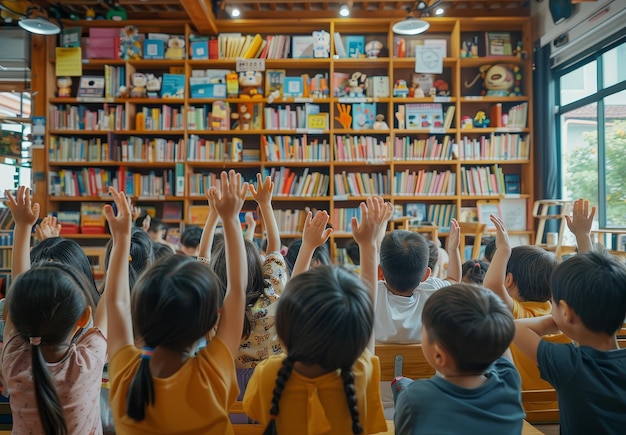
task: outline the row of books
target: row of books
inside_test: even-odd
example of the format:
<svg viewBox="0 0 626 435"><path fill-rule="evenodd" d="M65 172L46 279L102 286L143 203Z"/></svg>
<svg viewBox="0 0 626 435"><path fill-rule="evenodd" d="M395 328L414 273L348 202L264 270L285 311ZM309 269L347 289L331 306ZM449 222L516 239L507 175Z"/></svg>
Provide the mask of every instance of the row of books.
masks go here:
<svg viewBox="0 0 626 435"><path fill-rule="evenodd" d="M12 262L12 249L2 249L0 252L0 269L10 269ZM6 236L4 234L0 234L0 246L12 246L12 242L4 245Z"/></svg>
<svg viewBox="0 0 626 435"><path fill-rule="evenodd" d="M6 231L13 227L0 230L0 246L13 246L13 231ZM0 211L0 218L4 220L6 212L11 216L10 209L6 208L2 208ZM13 222L11 225L13 226Z"/></svg>
<svg viewBox="0 0 626 435"><path fill-rule="evenodd" d="M389 169L387 172L362 173L348 173L344 171L334 174L334 195L337 197L356 196L379 195L386 195L390 194L389 182L391 178Z"/></svg>
<svg viewBox="0 0 626 435"><path fill-rule="evenodd" d="M443 55L443 57L447 57L447 41L444 39L426 39L410 38L399 36L394 36L393 43L393 57L403 58L405 57L414 58L416 53L416 47L418 46L437 47Z"/></svg>
<svg viewBox="0 0 626 435"><path fill-rule="evenodd" d="M121 89L126 86L125 66L120 66L104 65L104 98L117 98L121 97Z"/></svg>
<svg viewBox="0 0 626 435"><path fill-rule="evenodd" d="M127 129L127 124L125 114L125 110L123 105L109 105L105 103L102 108L92 110L84 105L51 105L50 110L49 125L51 130L98 130L103 131L118 130L116 131Z"/></svg>
<svg viewBox="0 0 626 435"><path fill-rule="evenodd" d="M440 141L438 136L431 136L426 139L421 139L410 137L396 137L394 143L394 160L450 160L456 157L458 150L457 144L447 135Z"/></svg>
<svg viewBox="0 0 626 435"><path fill-rule="evenodd" d="M215 140L211 140L203 138L197 135L190 135L187 144L187 161L221 161L244 162L256 162L260 161L260 149L254 149L244 148L242 139L237 137L230 138L226 137Z"/></svg>
<svg viewBox="0 0 626 435"><path fill-rule="evenodd" d="M492 166L472 167L461 167L461 193L467 195L504 195L506 192L503 170L497 164Z"/></svg>
<svg viewBox="0 0 626 435"><path fill-rule="evenodd" d="M306 212L304 210L282 209L274 209L274 214L280 234L297 234L302 232L306 216Z"/></svg>
<svg viewBox="0 0 626 435"><path fill-rule="evenodd" d="M301 136L262 136L262 146L264 150L266 161L270 162L293 161L315 161L326 162L330 161L330 146L326 139L310 138L306 133Z"/></svg>
<svg viewBox="0 0 626 435"><path fill-rule="evenodd" d="M327 130L329 123L329 114L320 112L320 105L307 103L307 104L294 106L288 105L274 107L266 106L263 111L265 129L272 130L316 129Z"/></svg>
<svg viewBox="0 0 626 435"><path fill-rule="evenodd" d="M177 139L154 138L131 136L126 139L114 141L112 160L116 161L131 162L181 162L184 158L184 139L181 138Z"/></svg>
<svg viewBox="0 0 626 435"><path fill-rule="evenodd" d="M370 136L335 135L334 145L335 157L336 161L345 162L361 161L378 162L389 161L389 136L384 139Z"/></svg>
<svg viewBox="0 0 626 435"><path fill-rule="evenodd" d="M396 172L394 176L394 195L401 195L415 196L422 195L449 196L455 195L456 189L456 173L449 170L441 171L434 170L430 171L425 170L411 171L407 170L400 172Z"/></svg>
<svg viewBox="0 0 626 435"><path fill-rule="evenodd" d="M456 204L439 203L441 204L429 204L427 209L427 213L426 220L441 229L449 228L451 219L456 217Z"/></svg>
<svg viewBox="0 0 626 435"><path fill-rule="evenodd" d="M106 139L96 137L87 139L82 137L51 136L49 150L49 162L96 162L109 161L111 157L109 148L109 144Z"/></svg>
<svg viewBox="0 0 626 435"><path fill-rule="evenodd" d="M332 215L332 225L335 233L347 232L351 232L351 221L354 216L360 221L361 215L361 211L359 207L355 208L334 208Z"/></svg>
<svg viewBox="0 0 626 435"><path fill-rule="evenodd" d="M269 175L274 183L274 187L273 196L280 196L305 197L323 197L328 196L330 180L330 176L319 172L311 172L306 167L300 176L290 169L285 167L276 168L264 169L264 177Z"/></svg>
<svg viewBox="0 0 626 435"><path fill-rule="evenodd" d="M174 107L164 104L160 107L143 107L135 116L135 129L141 131L146 130L150 131L157 130L184 130L184 120L183 116L184 110L184 106Z"/></svg>
<svg viewBox="0 0 626 435"><path fill-rule="evenodd" d="M525 160L529 159L529 136L525 134L512 133L500 134L493 133L489 136L482 136L476 139L470 139L466 136L459 142L459 157L463 160Z"/></svg>
<svg viewBox="0 0 626 435"><path fill-rule="evenodd" d="M516 105L510 108L508 114L508 120L503 126L511 128L527 128L528 104L529 103L525 102L518 105Z"/></svg>
<svg viewBox="0 0 626 435"><path fill-rule="evenodd" d="M134 173L130 171L126 171L120 178L120 186L125 186L124 191L128 196L147 197L157 197L172 196L176 194L176 179L175 171L171 169L166 169L159 171L150 170L148 174Z"/></svg>

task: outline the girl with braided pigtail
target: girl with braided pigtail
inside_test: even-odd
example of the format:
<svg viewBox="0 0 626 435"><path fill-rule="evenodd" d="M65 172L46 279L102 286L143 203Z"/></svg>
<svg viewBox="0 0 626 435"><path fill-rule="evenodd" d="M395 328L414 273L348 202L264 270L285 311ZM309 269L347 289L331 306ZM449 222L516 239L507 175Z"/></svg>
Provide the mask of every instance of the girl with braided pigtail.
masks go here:
<svg viewBox="0 0 626 435"><path fill-rule="evenodd" d="M360 205L361 221L353 219L352 225L354 238L359 244L361 255L361 281L352 273L340 268L323 266L308 271L311 256L316 247L324 243L332 231L325 228L328 218L326 211L318 211L314 217L309 213L305 222L302 246L294 267L293 274L277 304L276 325L278 335L287 353L270 357L256 367L244 396L243 405L248 417L267 425L264 435L281 434L368 434L387 430L380 397L379 384L380 370L378 358L373 353L373 298L377 277L376 239L392 212L392 207L377 196Z"/></svg>

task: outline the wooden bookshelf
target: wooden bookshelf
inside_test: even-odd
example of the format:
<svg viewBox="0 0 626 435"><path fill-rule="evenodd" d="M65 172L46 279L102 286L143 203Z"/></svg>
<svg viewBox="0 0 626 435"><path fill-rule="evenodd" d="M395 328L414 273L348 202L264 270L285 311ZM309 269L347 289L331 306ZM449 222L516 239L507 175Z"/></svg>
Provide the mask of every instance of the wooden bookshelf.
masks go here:
<svg viewBox="0 0 626 435"><path fill-rule="evenodd" d="M270 103L267 96L252 99L233 97L221 99L234 108L245 103L259 103L264 108L286 106L293 108L310 104L319 105L323 113L328 113L329 125L324 130L290 129L268 129L232 130L191 129L185 112L192 107L209 107L217 98L192 98L189 82L193 69L236 69L236 59L195 60L190 58L179 60L146 60L92 59L84 62L84 75L102 74L106 64L125 68L126 84L134 71L166 73L172 65L183 70L186 78L184 99L146 98L115 98L85 101L78 98L57 98L55 92L54 41L49 37L46 83L47 102L52 106L70 106L85 105L91 110L121 106L124 128L111 128L105 131L54 128L48 119L47 145L52 147L62 139L74 143L99 139L111 149L134 136L148 141L159 138L181 146L183 154L162 159L70 161L51 157L54 153L46 152L46 169L48 173L94 168L114 174L122 168L129 173L160 176L182 176L185 188L177 193L174 185L156 194L135 193L131 195L139 206L154 206L160 214L166 201L179 202L182 212L181 218L167 221L184 225L190 222L189 206L206 204L204 193L190 188L190 181L232 168L242 172L246 180L253 180L257 172L277 172L284 168L300 177L306 173L319 172L329 178L326 191L306 194L275 194L274 205L276 210L327 209L332 217L343 209L356 209L359 202L367 197L362 191L343 193L337 182L342 174L374 178L387 184L377 192L396 205L417 203L449 205L453 211L450 217L458 216L461 208L475 206L477 200L505 197L504 191L468 189L460 177L465 171L485 171L489 185L493 171L519 175L521 192L514 197L526 200L527 227L523 233L532 235L533 222L529 207L534 201L532 123L532 62L530 58L513 56L464 58L460 53L466 35L496 31L510 32L528 54L533 50L528 17L488 17L484 18L428 18L432 25L427 33L408 39L445 39L447 44L442 73L434 76L445 80L450 94L415 98L394 97L392 88L388 97L345 98L333 96L332 74L360 72L371 76L388 76L391 89L398 79L410 84L415 67L415 58L394 56L394 35L391 29L395 19L302 19L287 24L279 20L254 20L217 21L218 32L257 32L264 37L277 34L309 35L316 30L325 30L331 34L331 54L329 58L291 59L266 59L265 69L283 69L295 76L305 73L327 75L331 95L320 98L279 98ZM443 142L445 138L458 146L464 139L479 141L509 134L521 136L525 143L524 155L495 155L489 158L462 157L458 150L443 158L436 154L431 158L396 155L396 140ZM481 65L514 64L521 77L521 96L483 96L465 85L479 72ZM291 159L268 159L262 144L265 137L313 138L328 145L329 158L317 160ZM395 118L400 106L413 104L441 104L444 116L448 107L454 107L454 114L450 128L405 129ZM231 161L227 154L220 160L191 159L187 149L192 135L208 141L241 139L244 151L258 151L258 160ZM506 110L517 104L528 103L526 125L521 128L463 128L462 119L483 110L489 117L491 106L498 103ZM376 114L383 114L389 128L384 130L345 128L334 119L340 115L338 104L362 103L376 103ZM135 114L144 107L159 108L165 106L183 109L183 126L178 129L143 130L135 125ZM379 40L384 44L379 58L335 58L334 32L344 35L364 35L366 41ZM387 150L382 158L362 157L342 160L335 149L338 136L369 137L386 144ZM196 33L189 23L178 21L169 22L136 20L124 22L79 22L86 32L91 26L111 27L133 24L143 33L160 32L184 35L188 50L192 33ZM448 173L448 188L408 193L396 187L403 173L420 173ZM79 209L81 201L108 201L107 196L92 192L87 196L54 195L48 185L44 212ZM345 246L346 230L342 227L333 238ZM293 238L294 232L284 233L285 238ZM245 206L254 204L250 198Z"/></svg>

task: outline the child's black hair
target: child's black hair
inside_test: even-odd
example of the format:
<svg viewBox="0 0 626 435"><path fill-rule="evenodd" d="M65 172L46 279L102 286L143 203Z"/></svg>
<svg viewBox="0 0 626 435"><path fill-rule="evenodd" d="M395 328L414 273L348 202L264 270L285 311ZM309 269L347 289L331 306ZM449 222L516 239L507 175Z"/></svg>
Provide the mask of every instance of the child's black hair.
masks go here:
<svg viewBox="0 0 626 435"><path fill-rule="evenodd" d="M202 233L202 229L197 226L187 226L181 235L180 242L183 246L190 248L196 248L200 244Z"/></svg>
<svg viewBox="0 0 626 435"><path fill-rule="evenodd" d="M329 266L321 266L297 275L289 281L278 303L276 315L276 325L278 335L287 348L287 355L278 374L272 400L271 413L275 418L279 413L280 397L296 362L318 365L328 371L340 369L347 402L353 421L352 430L355 435L363 432L358 411L352 367L367 346L373 329L373 307L367 290L362 282L353 274L341 268ZM275 419L273 417L263 434L276 434Z"/></svg>
<svg viewBox="0 0 626 435"><path fill-rule="evenodd" d="M400 292L406 292L411 291L417 287L425 275L428 266L429 254L428 244L425 238L417 233L404 230L395 230L385 235L382 241L380 252L380 264L386 283L393 289Z"/></svg>
<svg viewBox="0 0 626 435"><path fill-rule="evenodd" d="M439 248L435 242L431 240L427 240L427 242L429 250L428 267L430 267L432 271L434 271L439 259Z"/></svg>
<svg viewBox="0 0 626 435"><path fill-rule="evenodd" d="M496 243L495 238L492 238L485 246L484 254L484 258L485 258L487 262L491 262L496 250Z"/></svg>
<svg viewBox="0 0 626 435"><path fill-rule="evenodd" d="M63 408L55 387L55 383L49 370L41 349L42 345L53 347L64 343L88 308L95 309L91 286L84 274L66 264L51 261L39 263L18 276L12 285L8 300L8 312L16 330L23 340L31 342L31 362L35 394L39 415L45 434L63 435L69 432L63 413Z"/></svg>
<svg viewBox="0 0 626 435"><path fill-rule="evenodd" d="M462 281L471 284L477 284L482 285L487 271L490 264L476 259L465 261L462 266Z"/></svg>
<svg viewBox="0 0 626 435"><path fill-rule="evenodd" d="M431 342L437 343L449 352L459 372L467 374L478 374L483 372L498 358L502 355L509 346L515 333L514 319L510 311L494 293L481 287L469 284L455 284L436 291L426 302L422 315L424 328Z"/></svg>
<svg viewBox="0 0 626 435"><path fill-rule="evenodd" d="M252 331L252 326L250 320L251 315L249 309L257 300L264 291L265 284L264 280L263 263L258 248L254 242L244 239L244 244L246 253L248 276L246 292L246 314L244 317L244 323L242 335L242 339L247 338ZM225 243L223 237L222 240L216 245L211 257L211 268L219 278L225 289L228 283L227 278L227 260Z"/></svg>
<svg viewBox="0 0 626 435"><path fill-rule="evenodd" d="M626 267L609 253L593 251L573 256L564 261L555 269L550 278L553 301L557 305L562 299L571 307L580 318L585 327L591 331L611 335L615 334L623 325L626 314Z"/></svg>
<svg viewBox="0 0 626 435"><path fill-rule="evenodd" d="M175 254L174 250L171 246L164 243L156 242L152 242L153 256L155 262L164 257L169 256Z"/></svg>
<svg viewBox="0 0 626 435"><path fill-rule="evenodd" d="M555 254L539 247L530 245L525 245L513 248L507 264L506 273L511 273L513 279L518 289L520 297L525 301L544 302L550 300L551 296L549 279L552 272L560 262Z"/></svg>
<svg viewBox="0 0 626 435"><path fill-rule="evenodd" d="M91 266L88 258L81 246L74 240L61 237L51 237L41 241L34 246L30 252L30 256L31 264L35 265L40 262L46 262L53 261L72 266L75 270L83 274L90 286L91 297L97 304L100 297L94 278Z"/></svg>
<svg viewBox="0 0 626 435"><path fill-rule="evenodd" d="M360 249L358 244L355 240L351 240L348 244L346 248L346 252L352 263L352 264L357 265L361 264L360 263Z"/></svg>
<svg viewBox="0 0 626 435"><path fill-rule="evenodd" d="M156 233L163 230L167 229L167 226L158 218L152 218L150 221L150 226L149 224L148 232L152 232Z"/></svg>
<svg viewBox="0 0 626 435"><path fill-rule="evenodd" d="M223 290L219 278L205 265L190 257L176 254L163 258L152 266L149 273L144 273L137 282L131 298L131 306L134 331L143 341L146 347L154 348L158 346L174 351L183 352L189 349L197 340L206 335L217 322L219 310L223 300ZM130 383L127 395L127 415L138 422L145 418L145 407L154 403L155 397L154 385L148 359L142 359L138 369Z"/></svg>
<svg viewBox="0 0 626 435"><path fill-rule="evenodd" d="M134 226L131 230L131 239L129 255L129 286L132 291L141 273L154 263L154 248L153 241L146 232ZM112 239L107 244L105 254L105 266L107 270L109 265L112 248Z"/></svg>
<svg viewBox="0 0 626 435"><path fill-rule="evenodd" d="M302 243L302 239L296 239L289 245L287 253L284 257L290 273L291 274L299 253ZM327 244L322 244L315 249L312 257L311 261L317 261L321 265L331 265L330 253Z"/></svg>

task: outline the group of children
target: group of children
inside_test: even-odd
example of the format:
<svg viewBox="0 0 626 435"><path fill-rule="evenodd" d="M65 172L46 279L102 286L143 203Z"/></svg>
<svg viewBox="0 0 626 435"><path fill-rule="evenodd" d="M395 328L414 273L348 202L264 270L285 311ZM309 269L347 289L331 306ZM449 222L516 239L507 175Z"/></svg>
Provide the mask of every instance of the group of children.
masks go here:
<svg viewBox="0 0 626 435"><path fill-rule="evenodd" d="M14 433L73 434L101 434L100 392L103 367L109 361L110 402L116 433L233 434L229 410L239 396L248 417L266 426L265 434L366 434L386 431L378 358L374 355L375 343L422 343L423 354L438 373L431 380L395 380L395 425L397 434L432 433L520 433L524 416L519 391L545 379L558 390L562 433L617 433L626 426L626 350L618 350L615 337L626 316L626 267L605 253L593 252L589 234L594 211L579 199L567 224L577 237L580 254L561 263L552 254L535 247L510 247L503 221L492 216L496 230L495 253L481 286L460 283L463 276L459 251L460 230L453 219L446 247L449 259L446 280L431 276L428 244L420 234L399 230L384 234L394 207L377 196L360 203L360 219L352 218L352 234L359 250L358 274L314 259L332 232L327 211L308 212L296 257L286 261L281 252L280 238L271 203L273 182L258 175L256 186L242 182L241 175L230 170L207 193L210 211L194 257L168 253L159 258L143 249L143 236L135 234L131 209L125 194L109 188L115 206L103 206L111 237L104 288L97 289L90 272L73 259L52 255L49 245L64 243L60 238L47 239L30 251L30 234L40 212L25 186L5 194L15 221L12 273L15 280L7 296L1 381L10 394ZM242 236L239 214L248 193L257 202L267 235L266 256ZM219 219L224 233L215 234Z"/></svg>

